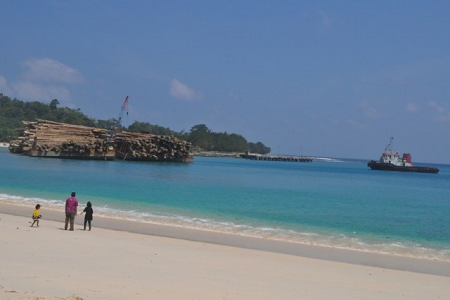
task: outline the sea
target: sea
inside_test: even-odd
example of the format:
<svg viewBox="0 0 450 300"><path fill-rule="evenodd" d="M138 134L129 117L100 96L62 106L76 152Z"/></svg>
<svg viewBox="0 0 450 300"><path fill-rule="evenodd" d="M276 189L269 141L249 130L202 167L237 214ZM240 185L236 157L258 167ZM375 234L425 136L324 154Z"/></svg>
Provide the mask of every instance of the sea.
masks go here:
<svg viewBox="0 0 450 300"><path fill-rule="evenodd" d="M313 162L256 161L239 158L198 157L191 163L169 163L117 161L91 161L27 157L10 153L3 146L0 150L0 201L30 206L30 212L38 202L43 206L41 211L44 215L46 208L63 210L65 200L72 191L76 192L81 208L90 200L94 209L94 225L96 216L106 216L149 223L197 229L311 245L445 261L450 261L450 164L426 164L440 168L439 174L429 174L377 171L367 168L367 160L328 158L314 158Z"/></svg>

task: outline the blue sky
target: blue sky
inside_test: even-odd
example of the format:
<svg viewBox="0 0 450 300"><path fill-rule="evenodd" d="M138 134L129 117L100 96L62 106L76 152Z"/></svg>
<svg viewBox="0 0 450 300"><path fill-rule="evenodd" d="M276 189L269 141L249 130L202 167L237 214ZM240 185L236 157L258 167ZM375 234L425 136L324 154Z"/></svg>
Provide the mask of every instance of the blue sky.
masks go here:
<svg viewBox="0 0 450 300"><path fill-rule="evenodd" d="M396 151L411 153L415 162L450 163L450 1L122 1L3 1L1 5L0 32L0 93L25 101L49 102L56 97L63 106L78 108L95 119L117 118L125 97L129 96L129 114L124 119L124 125L131 125L135 120L171 128L176 131L189 131L193 125L206 124L212 131L242 134L250 142L262 142L271 148L274 154L300 154L312 156L377 159L392 135Z"/></svg>

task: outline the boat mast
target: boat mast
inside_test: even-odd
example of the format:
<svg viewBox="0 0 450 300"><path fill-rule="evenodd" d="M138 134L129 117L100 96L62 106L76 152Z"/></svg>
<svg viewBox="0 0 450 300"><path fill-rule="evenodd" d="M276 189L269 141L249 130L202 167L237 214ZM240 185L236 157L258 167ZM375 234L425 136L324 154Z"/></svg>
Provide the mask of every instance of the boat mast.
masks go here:
<svg viewBox="0 0 450 300"><path fill-rule="evenodd" d="M386 152L390 152L392 151L393 139L395 138L391 137L390 136L390 141L388 145L386 146L385 151Z"/></svg>

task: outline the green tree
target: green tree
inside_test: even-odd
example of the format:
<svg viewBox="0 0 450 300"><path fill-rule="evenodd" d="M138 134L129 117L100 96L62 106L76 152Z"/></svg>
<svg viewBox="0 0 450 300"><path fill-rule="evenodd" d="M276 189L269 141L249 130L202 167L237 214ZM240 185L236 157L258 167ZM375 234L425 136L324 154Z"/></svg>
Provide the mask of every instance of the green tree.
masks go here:
<svg viewBox="0 0 450 300"><path fill-rule="evenodd" d="M195 133L211 133L211 130L204 124L198 124L200 125L196 125L192 127L190 131L192 133L190 134Z"/></svg>
<svg viewBox="0 0 450 300"><path fill-rule="evenodd" d="M36 101L32 102L24 102L17 99L12 99L0 93L0 123L1 127L0 134L0 141L4 142L8 142L12 139L17 138L20 132L20 129L24 127L21 121L33 121L37 118L66 123L96 127L96 120L88 117L80 111L68 108L57 108L58 99L54 99L47 105Z"/></svg>
<svg viewBox="0 0 450 300"><path fill-rule="evenodd" d="M155 125L153 125L147 122L141 122L135 121L134 123L130 125L128 129L129 131L147 133L158 135L177 135L177 134L168 128L165 128L161 126Z"/></svg>
<svg viewBox="0 0 450 300"><path fill-rule="evenodd" d="M116 125L118 120L114 118L106 120L97 120L89 117L82 113L80 109L71 109L67 107L58 107L59 101L55 98L48 104L41 103L36 101L32 102L24 102L17 99L12 99L0 93L0 142L8 142L12 139L17 138L24 126L22 121L33 121L38 118L57 122L109 129ZM256 143L248 143L244 137L238 134L224 132L218 133L211 130L204 124L199 124L192 127L189 132L182 131L178 132L173 131L169 128L151 124L147 122L142 122L136 121L127 129L136 132L145 132L158 135L173 135L181 139L191 142L194 147L209 151L237 152L250 151L256 153L266 154L270 152L270 148L265 146L260 142Z"/></svg>
<svg viewBox="0 0 450 300"><path fill-rule="evenodd" d="M193 145L205 150L213 150L214 143L213 138L211 132L205 124L200 124L192 127L189 134L188 141L192 143Z"/></svg>
<svg viewBox="0 0 450 300"><path fill-rule="evenodd" d="M254 143L249 142L251 143L248 143L249 149L250 152L254 153L263 154L267 154L271 152L271 148L270 147L266 147L263 143L260 142Z"/></svg>
<svg viewBox="0 0 450 300"><path fill-rule="evenodd" d="M50 104L50 108L52 109L56 109L58 107L56 106L60 104L58 100L57 99L53 99Z"/></svg>

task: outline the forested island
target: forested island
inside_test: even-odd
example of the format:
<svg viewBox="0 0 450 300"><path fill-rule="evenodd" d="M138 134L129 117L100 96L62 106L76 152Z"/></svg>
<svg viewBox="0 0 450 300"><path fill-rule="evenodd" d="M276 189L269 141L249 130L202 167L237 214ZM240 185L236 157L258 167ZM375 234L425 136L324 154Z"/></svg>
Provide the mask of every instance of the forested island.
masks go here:
<svg viewBox="0 0 450 300"><path fill-rule="evenodd" d="M19 136L20 130L24 128L23 121L33 121L37 119L41 119L70 124L99 128L108 130L117 124L117 119L113 118L106 120L97 120L86 115L79 109L73 109L66 107L58 107L60 103L57 99L53 99L47 104L35 101L33 102L25 102L17 99L13 99L0 93L0 142L9 142ZM161 126L139 121L135 121L131 126L120 128L130 132L145 133L161 135L173 136L181 140L191 143L193 147L193 152L209 151L226 152L242 152L249 151L253 153L264 154L270 153L271 149L260 142L248 142L242 135L233 133L221 132L214 132L208 128L205 124L200 124L192 126L189 132L177 132Z"/></svg>

